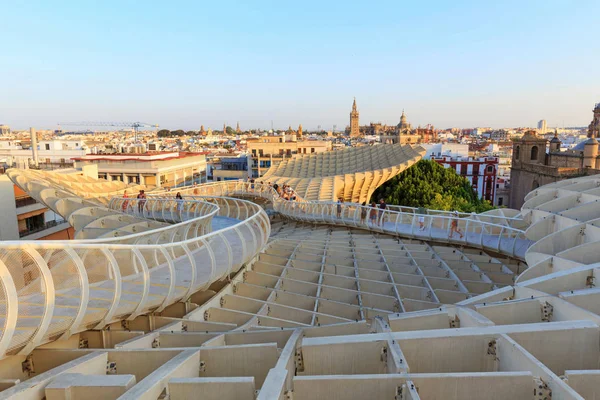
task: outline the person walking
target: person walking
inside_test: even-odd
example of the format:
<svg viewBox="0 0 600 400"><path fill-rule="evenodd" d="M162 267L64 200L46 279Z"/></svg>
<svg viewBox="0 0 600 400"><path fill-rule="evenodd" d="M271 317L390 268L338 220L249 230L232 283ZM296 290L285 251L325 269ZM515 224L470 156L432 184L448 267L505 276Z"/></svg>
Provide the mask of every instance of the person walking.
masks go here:
<svg viewBox="0 0 600 400"><path fill-rule="evenodd" d="M425 228L424 224L425 220L425 216L424 215L426 211L423 207L419 207L417 210L418 216L419 230L424 232Z"/></svg>
<svg viewBox="0 0 600 400"><path fill-rule="evenodd" d="M378 210L377 212L377 207L375 202L372 202L370 206L371 208L369 214L369 218L372 226L373 224L373 227L376 223L377 217Z"/></svg>
<svg viewBox="0 0 600 400"><path fill-rule="evenodd" d="M122 206L122 212L126 212L128 205L129 201L128 200L124 200ZM126 199L128 198L128 194L126 189L123 194L123 198Z"/></svg>
<svg viewBox="0 0 600 400"><path fill-rule="evenodd" d="M146 201L146 195L144 190L140 190L138 196L137 194L138 204L138 211L141 215L143 212Z"/></svg>
<svg viewBox="0 0 600 400"><path fill-rule="evenodd" d="M461 240L463 237L463 235L461 231L458 227L458 220L459 216L458 211L454 211L452 215L450 230L450 232L448 237L449 239L453 237L454 233L455 232L459 234Z"/></svg>
<svg viewBox="0 0 600 400"><path fill-rule="evenodd" d="M367 213L368 209L367 210L366 202L363 202L361 206L360 215L360 222L361 224L365 224L366 222Z"/></svg>
<svg viewBox="0 0 600 400"><path fill-rule="evenodd" d="M384 212L387 206L382 197L379 201L379 210L378 225L382 227L384 222L383 220L384 218Z"/></svg>
<svg viewBox="0 0 600 400"><path fill-rule="evenodd" d="M183 209L183 206L184 202L183 198L180 192L177 192L175 199L176 199L177 205L177 210L180 214Z"/></svg>
<svg viewBox="0 0 600 400"><path fill-rule="evenodd" d="M338 198L337 205L337 218L340 219L341 219L342 208L342 204L343 202L342 198Z"/></svg>

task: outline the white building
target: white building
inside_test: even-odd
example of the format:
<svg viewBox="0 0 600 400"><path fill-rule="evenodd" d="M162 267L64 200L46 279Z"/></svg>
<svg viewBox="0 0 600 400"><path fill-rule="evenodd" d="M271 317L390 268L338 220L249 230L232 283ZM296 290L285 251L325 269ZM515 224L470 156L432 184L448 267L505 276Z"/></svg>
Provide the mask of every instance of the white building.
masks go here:
<svg viewBox="0 0 600 400"><path fill-rule="evenodd" d="M38 150L37 155L39 164L41 168L62 167L62 168L72 166L74 158L85 156L87 152L82 141L49 140L51 141L40 141L37 146ZM0 143L0 160L4 162L8 167L27 168L34 163L33 149L29 145L23 146L21 141L17 140L2 140Z"/></svg>
<svg viewBox="0 0 600 400"><path fill-rule="evenodd" d="M432 143L430 144L421 144L421 148L422 147L426 149L426 153L423 157L423 159L431 159L437 157L445 156L458 157L468 157L469 153L468 144L448 143Z"/></svg>
<svg viewBox="0 0 600 400"><path fill-rule="evenodd" d="M98 177L102 179L123 181L128 184L133 183L152 186L165 187L173 187L206 182L206 174L207 164L205 155L198 153L176 152L165 152L161 153L87 155L75 159L75 168L82 168L88 165L96 165L98 169Z"/></svg>

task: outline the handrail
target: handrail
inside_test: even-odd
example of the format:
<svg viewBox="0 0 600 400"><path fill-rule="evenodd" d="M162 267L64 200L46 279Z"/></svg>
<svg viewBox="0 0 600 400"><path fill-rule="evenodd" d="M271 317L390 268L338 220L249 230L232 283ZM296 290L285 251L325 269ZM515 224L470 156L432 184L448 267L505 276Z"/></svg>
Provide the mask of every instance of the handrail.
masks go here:
<svg viewBox="0 0 600 400"><path fill-rule="evenodd" d="M116 238L89 239L66 241L16 241L0 242L0 302L5 304L5 317L0 319L0 357L10 354L26 354L42 343L92 328L100 329L112 322L126 319L130 320L143 313L154 311L159 312L177 301L184 301L195 292L208 288L214 281L225 278L255 256L265 245L270 234L270 226L267 214L258 204L240 199L212 197L198 199L186 199L181 203L186 215L175 213L176 218L169 218L168 210L172 210L173 199L148 198L146 204L153 204L152 213L145 213L144 217L173 222L182 221L174 225ZM61 209L71 215L76 214L77 206L82 210L91 209L89 204L24 171L12 171L9 176L33 197L57 211ZM113 209L96 207L97 215L108 216L106 223L123 219L122 198L109 201ZM233 218L226 227L211 232L207 221L218 215ZM126 222L140 223L145 220L128 218Z"/></svg>
<svg viewBox="0 0 600 400"><path fill-rule="evenodd" d="M288 218L306 222L339 225L365 229L425 240L445 242L476 247L497 252L523 260L525 252L532 243L525 235L523 230L506 225L473 219L479 214L467 214L468 218L457 217L452 215L420 214L412 212L404 212L387 209L383 210L353 203L339 203L328 201L291 201L282 199L268 184L239 181L223 181L176 191L183 195L192 191L198 194L206 192L217 193L221 195L237 195L256 196L268 199L273 203L273 209ZM374 221L369 217L372 213L376 214ZM456 220L456 232L451 228ZM488 219L489 215L481 215Z"/></svg>

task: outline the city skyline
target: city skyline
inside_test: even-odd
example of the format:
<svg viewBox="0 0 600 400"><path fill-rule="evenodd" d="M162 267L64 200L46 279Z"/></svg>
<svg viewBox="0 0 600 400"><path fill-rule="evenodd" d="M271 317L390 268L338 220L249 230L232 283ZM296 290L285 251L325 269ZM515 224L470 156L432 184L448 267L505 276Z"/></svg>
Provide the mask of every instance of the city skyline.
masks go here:
<svg viewBox="0 0 600 400"><path fill-rule="evenodd" d="M6 5L0 42L9 61L0 65L3 93L0 103L0 122L16 129L56 127L58 121L143 121L171 129L198 130L201 124L219 130L225 120L230 125L266 129L302 125L307 129L345 129L354 96L357 100L361 123L379 122L396 125L404 108L413 126L431 124L438 128L488 126L494 128L535 126L540 119L545 119L549 127L587 126L592 105L599 101L600 82L593 79L600 56L592 51L600 31L593 18L600 10L600 4L584 1L577 7L561 2L483 4L462 2L415 5L384 2L374 5L332 2L325 4L308 1L301 5L291 4L273 6L266 2L198 5L190 2L171 8L150 3L144 8L109 1L93 8L78 3Z"/></svg>

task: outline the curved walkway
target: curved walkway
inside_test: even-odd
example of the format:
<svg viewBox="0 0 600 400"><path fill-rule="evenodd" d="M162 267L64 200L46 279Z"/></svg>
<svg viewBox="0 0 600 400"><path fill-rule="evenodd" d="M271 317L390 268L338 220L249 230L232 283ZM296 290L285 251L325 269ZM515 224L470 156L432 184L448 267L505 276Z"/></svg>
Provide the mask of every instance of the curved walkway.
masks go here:
<svg viewBox="0 0 600 400"><path fill-rule="evenodd" d="M99 329L112 322L132 319L141 314L161 310L173 303L186 300L192 294L229 275L254 257L265 245L270 233L268 217L261 207L251 202L239 199L185 200L186 215L179 224L167 225L124 213L122 206L113 209L97 206L72 195L55 184L40 180L38 174L30 174L26 171L10 170L11 179L38 201L42 202L87 234L88 239L67 241L21 241L0 243L0 298L1 316L0 357L9 354L26 354L41 344L88 329ZM212 216L223 218L222 229L211 232ZM152 199L164 211L173 199ZM92 236L96 228L88 226L100 217L99 235ZM163 213L160 220L167 220Z"/></svg>
<svg viewBox="0 0 600 400"><path fill-rule="evenodd" d="M229 181L178 189L174 192L161 193L162 196L179 192L183 195L202 196L210 195L227 196L254 196L269 199L273 204L273 209L286 217L303 222L338 225L365 229L404 237L462 245L494 251L524 261L526 251L534 242L526 237L525 232L512 225L523 225L523 219L499 215L459 214L457 225L463 236L456 232L451 236L450 229L453 218L450 213L429 209L426 214L418 214L416 209L402 208L409 211L400 211L389 208L383 211L354 203L342 203L338 208L338 204L333 202L309 201L302 199L295 201L283 200L269 185L237 181ZM369 218L372 211L377 215L374 221Z"/></svg>

